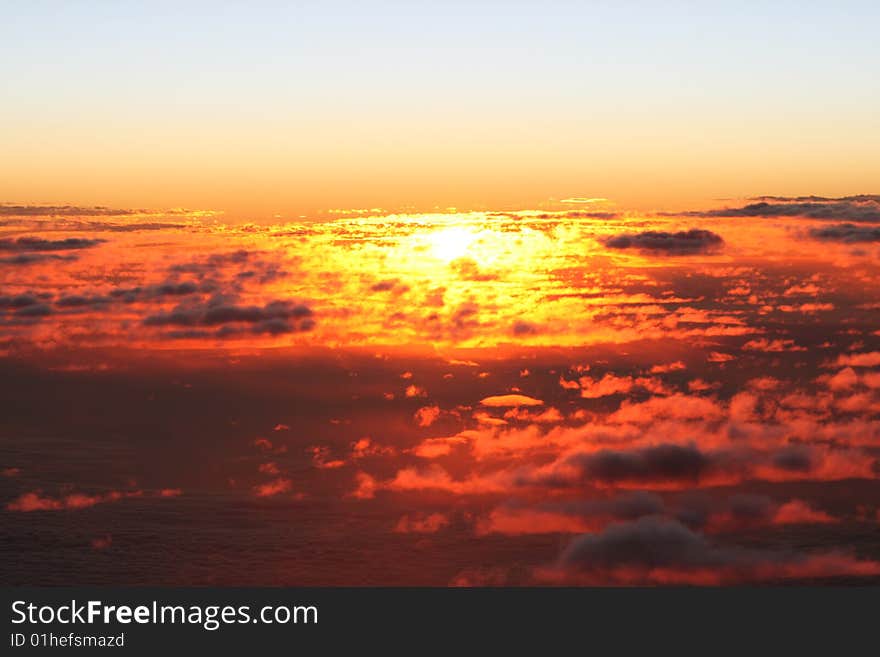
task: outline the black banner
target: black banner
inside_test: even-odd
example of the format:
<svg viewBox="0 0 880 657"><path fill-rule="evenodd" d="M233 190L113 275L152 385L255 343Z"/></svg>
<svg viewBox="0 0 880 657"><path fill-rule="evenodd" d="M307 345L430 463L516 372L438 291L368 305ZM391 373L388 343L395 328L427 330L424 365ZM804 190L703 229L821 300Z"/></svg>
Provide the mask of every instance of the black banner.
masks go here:
<svg viewBox="0 0 880 657"><path fill-rule="evenodd" d="M628 653L644 650L709 652L733 648L762 652L772 644L787 651L824 648L843 655L876 642L877 588L820 589L795 587L754 589L523 589L319 588L231 589L4 588L5 654L31 654L66 648L113 648L131 654L246 651L256 649L298 650L391 652L412 654L442 648L468 653L476 641L500 649L532 647L536 650L556 649L591 654Z"/></svg>

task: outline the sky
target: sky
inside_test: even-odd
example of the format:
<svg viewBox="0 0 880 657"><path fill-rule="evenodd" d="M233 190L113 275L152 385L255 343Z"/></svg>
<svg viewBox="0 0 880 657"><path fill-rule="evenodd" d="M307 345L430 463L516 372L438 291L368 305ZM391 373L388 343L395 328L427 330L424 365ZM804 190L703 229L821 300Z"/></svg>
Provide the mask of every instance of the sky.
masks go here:
<svg viewBox="0 0 880 657"><path fill-rule="evenodd" d="M803 3L250 3L0 3L0 583L19 585L415 585L450 586L876 584L880 581L880 122L875 4Z"/></svg>
<svg viewBox="0 0 880 657"><path fill-rule="evenodd" d="M4 2L0 39L0 140L0 197L9 202L219 210L237 222L316 217L329 209L380 208L387 210L526 209L571 196L611 198L628 208L674 210L758 194L821 194L831 196L865 193L879 176L880 91L873 81L880 55L873 29L878 20L876 3L496 2L334 2L262 3Z"/></svg>

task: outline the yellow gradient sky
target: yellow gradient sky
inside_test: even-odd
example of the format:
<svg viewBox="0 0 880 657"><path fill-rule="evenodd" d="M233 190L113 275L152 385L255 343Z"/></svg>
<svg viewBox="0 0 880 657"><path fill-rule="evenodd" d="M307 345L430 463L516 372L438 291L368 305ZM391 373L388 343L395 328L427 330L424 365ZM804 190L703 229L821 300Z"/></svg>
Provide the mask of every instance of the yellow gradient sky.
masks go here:
<svg viewBox="0 0 880 657"><path fill-rule="evenodd" d="M880 93L873 80L880 65L876 5L869 3L637 3L360 3L335 1L283 7L269 2L244 5L104 2L35 2L6 5L0 27L0 202L93 204L144 208L188 207L223 210L229 219L260 220L314 216L333 208L433 209L506 209L543 207L567 196L605 197L632 209L674 209L756 194L843 195L873 191L880 174Z"/></svg>

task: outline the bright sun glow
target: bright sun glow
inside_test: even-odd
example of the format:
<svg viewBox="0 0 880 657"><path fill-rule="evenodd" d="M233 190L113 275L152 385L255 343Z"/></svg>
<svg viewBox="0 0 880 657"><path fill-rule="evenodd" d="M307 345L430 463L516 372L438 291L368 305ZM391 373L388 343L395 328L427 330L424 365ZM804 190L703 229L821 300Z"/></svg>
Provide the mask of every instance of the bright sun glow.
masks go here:
<svg viewBox="0 0 880 657"><path fill-rule="evenodd" d="M430 234L426 237L431 255L439 259L449 262L465 255L468 249L475 239L475 234L466 228L458 227L452 227L439 230Z"/></svg>

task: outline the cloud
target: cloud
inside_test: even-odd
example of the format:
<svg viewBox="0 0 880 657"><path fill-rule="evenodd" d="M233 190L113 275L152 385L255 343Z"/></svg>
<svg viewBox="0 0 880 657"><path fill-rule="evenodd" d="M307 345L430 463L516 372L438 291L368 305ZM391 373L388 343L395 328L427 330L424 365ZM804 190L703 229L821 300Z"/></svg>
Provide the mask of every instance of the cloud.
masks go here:
<svg viewBox="0 0 880 657"><path fill-rule="evenodd" d="M683 370L687 368L684 362L680 360L665 364L660 364L652 366L649 371L651 374L666 373Z"/></svg>
<svg viewBox="0 0 880 657"><path fill-rule="evenodd" d="M419 426L424 427L429 427L439 418L441 411L438 406L426 406L418 409L414 414L414 418Z"/></svg>
<svg viewBox="0 0 880 657"><path fill-rule="evenodd" d="M267 259L263 253L246 249L222 253L214 253L202 259L173 265L168 270L171 275L184 274L192 274L203 282L214 284L219 280L226 280L226 286L238 289L243 283L252 282L266 284L281 279L287 274L274 259Z"/></svg>
<svg viewBox="0 0 880 657"><path fill-rule="evenodd" d="M638 377L634 378L629 376L620 377L608 372L602 379L596 380L586 376L580 378L579 382L581 387L581 397L591 399L620 394L627 394L637 390L649 391L655 394L665 394L670 392L659 379L652 377Z"/></svg>
<svg viewBox="0 0 880 657"><path fill-rule="evenodd" d="M57 299L55 303L56 307L63 308L71 308L96 307L104 305L110 302L110 298L105 296L66 295Z"/></svg>
<svg viewBox="0 0 880 657"><path fill-rule="evenodd" d="M42 303L43 299L32 293L25 293L12 296L6 295L0 295L0 308L13 309L22 309Z"/></svg>
<svg viewBox="0 0 880 657"><path fill-rule="evenodd" d="M425 469L409 468L400 469L392 479L381 483L360 478L358 492L365 486L370 492L381 488L394 491L416 491L435 490L444 491L459 495L476 495L505 492L509 488L508 484L499 477L490 476L486 477L476 476L460 479L455 479L446 471L435 464Z"/></svg>
<svg viewBox="0 0 880 657"><path fill-rule="evenodd" d="M598 530L611 523L664 513L666 509L664 502L658 494L642 491L627 492L608 499L594 499L541 504L536 507L510 503L497 507L477 522L475 529L478 535L497 533L511 535L558 533L579 533Z"/></svg>
<svg viewBox="0 0 880 657"><path fill-rule="evenodd" d="M92 207L64 206L5 205L0 205L0 216L26 217L35 216L61 216L65 217L70 216L74 217L83 216L124 216L135 214L134 210L116 209L99 206Z"/></svg>
<svg viewBox="0 0 880 657"><path fill-rule="evenodd" d="M24 266L34 264L53 261L58 262L73 262L78 258L74 255L62 255L42 253L35 253L28 252L24 253L19 253L13 256L4 258L0 258L0 264Z"/></svg>
<svg viewBox="0 0 880 657"><path fill-rule="evenodd" d="M314 466L320 469L333 469L345 466L347 464L344 460L332 458L330 448L326 446L314 446L308 449L312 454L312 461Z"/></svg>
<svg viewBox="0 0 880 657"><path fill-rule="evenodd" d="M880 228L871 226L858 226L850 223L811 229L808 234L813 238L822 241L849 243L857 243L880 242Z"/></svg>
<svg viewBox="0 0 880 657"><path fill-rule="evenodd" d="M6 505L8 511L26 512L43 511L78 510L92 507L99 504L115 502L130 498L139 498L148 495L155 497L169 497L161 491L146 493L142 490L120 491L111 491L104 493L89 494L76 492L57 497L46 496L39 490L24 493Z"/></svg>
<svg viewBox="0 0 880 657"><path fill-rule="evenodd" d="M221 338L235 336L240 331L234 325L249 325L251 333L278 334L310 330L314 327L313 312L307 306L286 301L272 301L263 306L243 306L226 303L222 300L188 306L179 306L170 312L162 312L146 317L143 321L144 326L211 327L221 327L217 332L211 333L190 332L179 334L180 337L198 337L203 334Z"/></svg>
<svg viewBox="0 0 880 657"><path fill-rule="evenodd" d="M170 280L156 285L115 288L109 292L109 296L125 303L133 303L139 301L160 301L169 297L181 297L213 289L212 285L199 284L192 281L178 281Z"/></svg>
<svg viewBox="0 0 880 657"><path fill-rule="evenodd" d="M374 292L391 292L397 295L403 294L409 290L409 286L399 281L399 279L385 279L377 282L370 286L370 290Z"/></svg>
<svg viewBox="0 0 880 657"><path fill-rule="evenodd" d="M715 217L802 217L821 220L844 220L861 223L880 223L880 200L875 196L856 196L833 199L812 196L810 200L788 199L781 197L770 197L770 199L735 208L727 208L684 213L688 216Z"/></svg>
<svg viewBox="0 0 880 657"><path fill-rule="evenodd" d="M423 388L419 386L413 384L408 386L405 390L405 397L410 398L423 398L428 396L427 391Z"/></svg>
<svg viewBox="0 0 880 657"><path fill-rule="evenodd" d="M859 377L852 367L846 367L827 379L826 383L831 390L839 391L851 389L859 383Z"/></svg>
<svg viewBox="0 0 880 657"><path fill-rule="evenodd" d="M880 351L863 353L845 354L839 356L835 364L840 366L863 367L875 367L880 366Z"/></svg>
<svg viewBox="0 0 880 657"><path fill-rule="evenodd" d="M803 500L793 499L781 504L766 496L738 493L720 499L716 496L700 495L691 492L669 501L654 492L633 491L606 498L542 502L534 506L519 502L507 503L495 508L476 522L475 530L478 535L493 533L512 535L597 532L614 523L626 522L649 516L667 518L681 523L692 530L700 530L710 533L726 533L777 525L800 524L826 524L838 521L825 512L815 510Z"/></svg>
<svg viewBox="0 0 880 657"><path fill-rule="evenodd" d="M32 237L21 237L17 239L0 239L0 251L29 252L48 252L91 248L106 241L102 239L70 238L58 240L54 240Z"/></svg>
<svg viewBox="0 0 880 657"><path fill-rule="evenodd" d="M782 352L807 351L806 347L799 346L792 339L779 339L769 340L764 338L747 341L742 347L743 350L750 351L773 352Z"/></svg>
<svg viewBox="0 0 880 657"><path fill-rule="evenodd" d="M809 473L815 466L812 452L806 446L792 446L784 448L772 456L772 463L775 468L788 472L795 473Z"/></svg>
<svg viewBox="0 0 880 657"><path fill-rule="evenodd" d="M646 484L660 482L673 482L698 484L701 478L705 476L713 466L711 459L694 446L683 446L671 444L662 444L655 446L628 451L604 449L591 453L571 455L563 462L563 466L571 466L578 470L581 481L590 481L603 484Z"/></svg>
<svg viewBox="0 0 880 657"><path fill-rule="evenodd" d="M425 515L402 516L395 526L394 531L397 533L435 533L446 527L451 523L448 517L440 513L434 513Z"/></svg>
<svg viewBox="0 0 880 657"><path fill-rule="evenodd" d="M259 484L253 487L254 494L258 497L270 497L291 491L292 483L289 479L281 478L276 479L262 484Z"/></svg>
<svg viewBox="0 0 880 657"><path fill-rule="evenodd" d="M519 336L535 335L539 333L539 329L535 324L520 320L516 320L513 324L511 328L512 335Z"/></svg>
<svg viewBox="0 0 880 657"><path fill-rule="evenodd" d="M648 253L663 253L671 255L684 255L715 252L723 246L723 238L715 233L705 229L692 229L685 231L674 232L660 231L648 231L632 234L620 234L602 240L607 247L615 249L633 249Z"/></svg>
<svg viewBox="0 0 880 657"><path fill-rule="evenodd" d="M843 552L797 553L791 551L750 549L714 543L676 520L657 517L645 517L632 522L610 525L600 533L585 534L574 539L562 553L555 567L540 574L544 578L563 582L620 585L647 584L677 584L717 585L771 580L816 578L851 575L880 575L880 563L856 558Z"/></svg>
<svg viewBox="0 0 880 657"><path fill-rule="evenodd" d="M609 201L609 199L600 197L572 197L568 198L562 199L558 202L562 203L573 204L585 204L604 203Z"/></svg>
<svg viewBox="0 0 880 657"><path fill-rule="evenodd" d="M16 317L25 318L25 321L42 318L52 314L52 310L46 302L52 297L44 293L36 294L29 292L12 296L8 295L0 295L0 310L14 311Z"/></svg>
<svg viewBox="0 0 880 657"><path fill-rule="evenodd" d="M801 500L793 500L777 508L773 521L777 524L822 524L835 522L835 519L827 513L815 510Z"/></svg>
<svg viewBox="0 0 880 657"><path fill-rule="evenodd" d="M486 272L481 270L479 266L473 259L461 257L454 260L449 263L449 267L463 280L473 281L476 282L497 280L500 275L496 272Z"/></svg>
<svg viewBox="0 0 880 657"><path fill-rule="evenodd" d="M676 393L668 397L652 397L645 401L634 403L628 400L624 400L618 410L607 418L611 423L629 423L640 424L651 423L659 419L669 418L683 420L710 420L722 417L724 413L720 405L710 399L698 396L689 396L680 393Z"/></svg>
<svg viewBox="0 0 880 657"><path fill-rule="evenodd" d="M529 396L518 394L508 394L506 395L498 395L486 397L480 401L480 405L491 407L506 407L529 406L535 406L544 405L543 401Z"/></svg>

